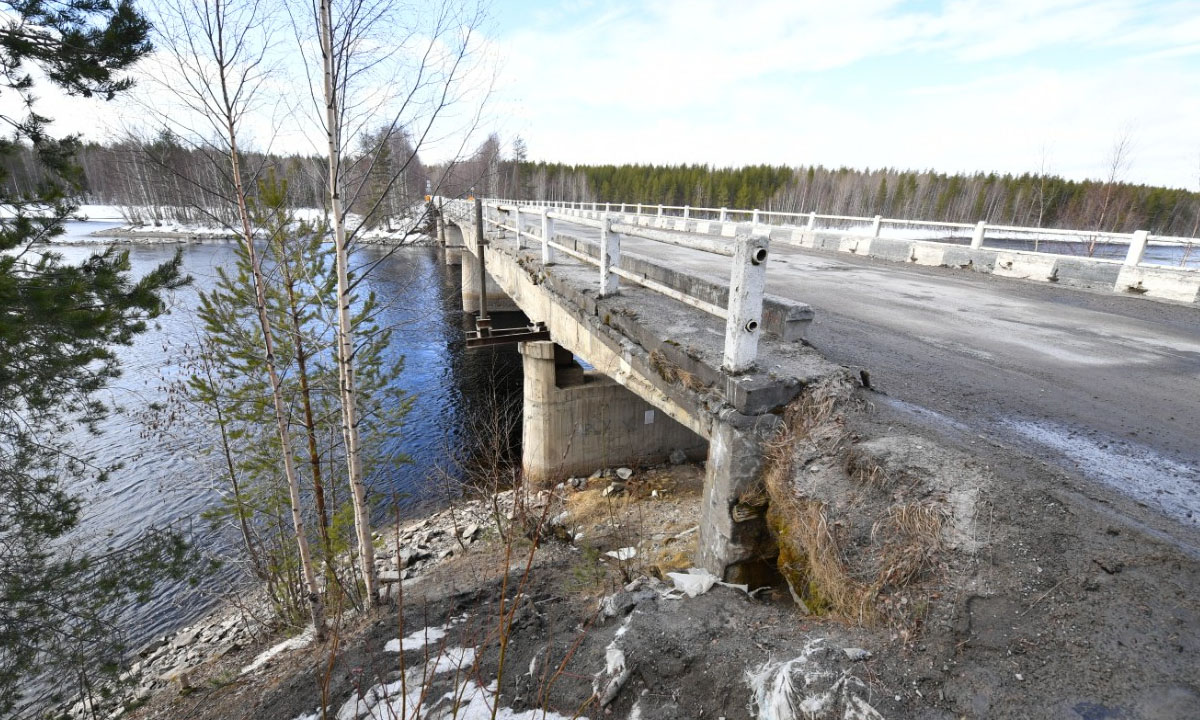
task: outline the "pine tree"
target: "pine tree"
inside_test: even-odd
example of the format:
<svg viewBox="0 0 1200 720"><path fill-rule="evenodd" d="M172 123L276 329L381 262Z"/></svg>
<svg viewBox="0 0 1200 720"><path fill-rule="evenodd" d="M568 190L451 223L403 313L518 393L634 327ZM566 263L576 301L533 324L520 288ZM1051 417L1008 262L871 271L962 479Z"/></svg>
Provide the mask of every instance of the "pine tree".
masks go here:
<svg viewBox="0 0 1200 720"><path fill-rule="evenodd" d="M60 434L77 424L97 432L110 409L95 396L121 373L112 346L131 343L165 307L160 294L182 284L179 255L137 280L131 279L128 253L107 248L77 265L66 264L60 255L41 245L61 234L81 188L82 172L74 158L81 145L77 138L54 139L46 130L48 119L31 110L25 118L4 117L15 132L0 143L0 156L10 157L28 147L38 166L39 181L19 192L0 192L0 202L14 213L0 224L0 661L0 715L6 715L22 701L22 681L34 675L57 673L76 680L85 691L102 675L116 675L124 649L113 621L122 601L146 597L163 574L181 578L191 559L186 545L177 534L154 532L128 547L83 549L55 544L79 524L84 508L76 492L90 481L104 481L115 468L97 467L90 455L61 441ZM50 3L28 0L9 3L0 36L0 93L18 96L27 108L34 108L32 65L52 83L77 96L109 99L130 86L121 73L149 51L147 22L127 0L113 3L78 0ZM58 699L73 687L60 677L47 700Z"/></svg>

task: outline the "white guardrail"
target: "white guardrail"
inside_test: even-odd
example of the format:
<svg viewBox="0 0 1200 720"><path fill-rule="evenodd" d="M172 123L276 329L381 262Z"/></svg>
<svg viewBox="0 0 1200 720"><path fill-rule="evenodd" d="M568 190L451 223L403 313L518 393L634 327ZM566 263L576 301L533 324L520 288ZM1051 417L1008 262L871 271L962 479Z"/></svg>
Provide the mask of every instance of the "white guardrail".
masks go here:
<svg viewBox="0 0 1200 720"><path fill-rule="evenodd" d="M982 249L987 239L1027 241L1033 244L1033 251L1038 252L1040 242L1076 243L1084 255L1092 256L1101 245L1129 245L1123 260L1125 265L1136 266L1142 263L1149 245L1185 248L1180 265L1187 264L1191 248L1200 243L1200 239L1157 235L1142 230L1126 233L1050 228L1038 228L992 224L981 221L975 224L950 222L884 218L878 215L872 217L725 208L597 202L535 201L489 200L488 202L525 207L543 207L553 210L574 210L669 217L726 222L747 222L805 229L809 231L835 232L879 238L893 236L899 231L937 230L945 237L970 236L970 249Z"/></svg>
<svg viewBox="0 0 1200 720"><path fill-rule="evenodd" d="M482 204L483 227L514 234L518 251L540 244L542 264L554 264L559 253L599 268L599 297L609 297L619 293L619 280L623 279L723 319L726 323L722 369L735 373L747 371L754 366L759 340L763 331L762 319L769 240L767 232L753 232L720 239L666 233L615 221L606 211L598 220L575 214L581 209L558 204L491 200L473 201L435 198L440 208L474 224L474 202ZM728 304L722 307L620 267L622 234L731 257ZM568 247L555 241L555 219L600 230L598 258ZM526 230L524 219L527 214L539 218L537 233Z"/></svg>

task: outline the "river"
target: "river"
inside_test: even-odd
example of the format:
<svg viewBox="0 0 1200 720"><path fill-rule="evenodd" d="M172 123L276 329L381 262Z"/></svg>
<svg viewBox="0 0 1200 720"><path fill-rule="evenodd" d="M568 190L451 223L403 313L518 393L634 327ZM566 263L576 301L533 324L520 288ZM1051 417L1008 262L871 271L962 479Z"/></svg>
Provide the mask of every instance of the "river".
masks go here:
<svg viewBox="0 0 1200 720"><path fill-rule="evenodd" d="M199 291L213 287L217 268L233 266L235 245L226 241L196 244L128 244L134 276L140 276L183 247L183 267L194 283L169 295L170 313L162 316L130 346L117 349L124 373L104 395L123 410L107 420L99 437L76 432L71 439L96 454L100 463L125 465L102 485L75 488L87 498L84 519L68 540L73 544L122 546L152 527L174 524L190 532L201 549L218 552L230 541L227 530L215 530L198 516L218 499L217 483L209 477L209 464L196 450L207 444L196 427L178 426L164 434L150 431L143 418L147 407L164 399L164 383L180 374L185 345L195 342L198 324L194 312ZM387 469L374 489L383 497L398 496L401 512L409 516L444 500L463 470L455 459L490 441L477 431L478 418L490 415L492 406L520 409L521 361L513 346L466 351L457 266L444 266L435 248L417 247L397 249L366 246L359 252L356 265L379 262L366 280L383 305L381 323L394 329L392 348L406 359L399 386L416 397L398 448L413 460ZM233 564L197 590L185 582L164 585L151 602L130 609L122 623L133 648L198 617L220 602L220 593L238 581ZM57 250L73 263L92 253L97 245L82 245L91 232L117 226L111 223L71 222ZM506 450L515 450L519 436L504 439Z"/></svg>

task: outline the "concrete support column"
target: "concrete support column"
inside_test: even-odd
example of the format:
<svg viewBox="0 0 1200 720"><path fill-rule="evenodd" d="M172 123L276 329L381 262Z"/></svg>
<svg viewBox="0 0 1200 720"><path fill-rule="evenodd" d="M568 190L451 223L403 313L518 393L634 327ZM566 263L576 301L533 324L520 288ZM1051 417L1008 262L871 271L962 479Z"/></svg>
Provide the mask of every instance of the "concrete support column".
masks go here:
<svg viewBox="0 0 1200 720"><path fill-rule="evenodd" d="M444 224L445 240L445 263L448 265L457 265L462 263L462 258L464 239L461 228L457 225L450 223Z"/></svg>
<svg viewBox="0 0 1200 720"><path fill-rule="evenodd" d="M1148 243L1148 231L1140 230L1133 233L1128 252L1123 265L1130 266L1137 266L1142 262Z"/></svg>
<svg viewBox="0 0 1200 720"><path fill-rule="evenodd" d="M986 221L978 221L974 230L970 247L973 249L982 249L986 230Z"/></svg>
<svg viewBox="0 0 1200 720"><path fill-rule="evenodd" d="M463 250L461 256L461 290L462 310L467 313L479 313L481 308L479 289L480 283L479 258L469 250ZM520 308L501 290L498 283L488 275L487 282L487 305L489 313L502 312L519 312Z"/></svg>
<svg viewBox="0 0 1200 720"><path fill-rule="evenodd" d="M574 475L587 475L597 469L619 465L649 464L666 460L674 450L681 450L693 458L703 457L707 444L704 440L653 407L634 393L597 371L585 371L574 360L570 352L552 342L528 342L517 345L523 357L524 387L522 461L524 478L532 484L550 484Z"/></svg>
<svg viewBox="0 0 1200 720"><path fill-rule="evenodd" d="M696 564L728 582L748 583L754 586L764 584L770 561L768 547L770 543L765 522L761 482L766 444L773 436L780 421L774 414L748 418L728 409L714 423L710 441L701 508L701 517ZM740 512L735 520L734 509L739 506Z"/></svg>

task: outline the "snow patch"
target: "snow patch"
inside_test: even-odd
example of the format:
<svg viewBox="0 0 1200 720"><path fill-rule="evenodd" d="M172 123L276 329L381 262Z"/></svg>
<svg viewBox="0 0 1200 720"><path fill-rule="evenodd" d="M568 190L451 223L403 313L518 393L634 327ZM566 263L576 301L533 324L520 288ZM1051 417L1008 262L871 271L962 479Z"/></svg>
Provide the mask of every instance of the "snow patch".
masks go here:
<svg viewBox="0 0 1200 720"><path fill-rule="evenodd" d="M254 672L266 665L273 659L283 653L306 647L311 644L315 634L314 629L310 627L299 635L279 643L261 653L249 664L242 668L241 674L246 674Z"/></svg>
<svg viewBox="0 0 1200 720"><path fill-rule="evenodd" d="M442 640L445 636L450 626L446 626L426 628L411 634L402 639L394 639L387 642L384 648L386 652L398 653L402 651L417 650Z"/></svg>

